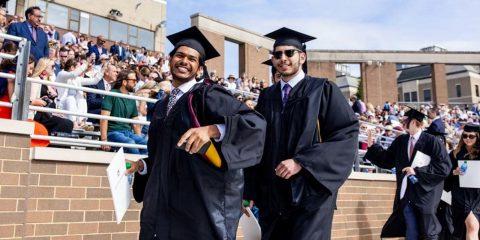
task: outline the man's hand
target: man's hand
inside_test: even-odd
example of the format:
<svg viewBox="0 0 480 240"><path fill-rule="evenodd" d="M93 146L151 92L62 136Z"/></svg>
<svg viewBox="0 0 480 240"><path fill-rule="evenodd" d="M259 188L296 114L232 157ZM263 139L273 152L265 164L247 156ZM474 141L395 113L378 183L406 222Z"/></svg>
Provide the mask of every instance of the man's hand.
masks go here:
<svg viewBox="0 0 480 240"><path fill-rule="evenodd" d="M126 175L135 173L136 172L142 172L144 170L144 166L143 161L140 160L136 161L126 160L128 159L124 160L132 165L131 166L130 168L126 170Z"/></svg>
<svg viewBox="0 0 480 240"><path fill-rule="evenodd" d="M215 125L210 125L205 127L193 128L189 129L186 133L182 135L182 136L177 144L178 148L179 147L186 143L185 150L191 154L197 153L203 145L210 141L211 138L217 138L221 135L218 129Z"/></svg>
<svg viewBox="0 0 480 240"><path fill-rule="evenodd" d="M407 167L403 169L402 168L402 172L406 174L406 176L414 175L416 174L414 170L415 169L411 167Z"/></svg>
<svg viewBox="0 0 480 240"><path fill-rule="evenodd" d="M370 147L375 143L375 132L372 130L368 130L367 144L369 148Z"/></svg>
<svg viewBox="0 0 480 240"><path fill-rule="evenodd" d="M289 159L282 161L275 169L276 175L284 179L288 179L299 172L302 168L303 167L299 164L293 159Z"/></svg>
<svg viewBox="0 0 480 240"><path fill-rule="evenodd" d="M101 145L101 149L104 151L110 151L111 147L112 146L105 145ZM101 140L104 141L108 141L106 140Z"/></svg>
<svg viewBox="0 0 480 240"><path fill-rule="evenodd" d="M242 211L247 217L251 217L251 216L247 210L246 207L245 208L242 204ZM249 206L248 206L251 210L254 205L254 201L253 200L249 200Z"/></svg>

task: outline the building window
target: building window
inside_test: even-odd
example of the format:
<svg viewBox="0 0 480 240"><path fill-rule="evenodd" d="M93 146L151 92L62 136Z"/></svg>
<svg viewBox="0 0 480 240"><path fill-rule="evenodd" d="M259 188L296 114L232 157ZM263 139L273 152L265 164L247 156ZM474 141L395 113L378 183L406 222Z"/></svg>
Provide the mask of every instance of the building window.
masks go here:
<svg viewBox="0 0 480 240"><path fill-rule="evenodd" d="M89 34L89 23L90 15L87 13L81 12L80 15L80 29L79 29L81 33L85 34Z"/></svg>
<svg viewBox="0 0 480 240"><path fill-rule="evenodd" d="M475 85L475 92L477 97L480 97L480 94L479 85Z"/></svg>
<svg viewBox="0 0 480 240"><path fill-rule="evenodd" d="M137 45L141 47L145 47L146 49L153 50L154 48L154 33L151 31L150 31L143 29L139 29L138 32L138 41Z"/></svg>
<svg viewBox="0 0 480 240"><path fill-rule="evenodd" d="M50 3L47 6L47 23L50 24L54 25L59 28L68 29L68 8L56 4Z"/></svg>
<svg viewBox="0 0 480 240"><path fill-rule="evenodd" d="M137 46L137 42L138 28L134 26L130 26L129 29L128 40L128 44Z"/></svg>
<svg viewBox="0 0 480 240"><path fill-rule="evenodd" d="M418 102L418 99L417 92L411 92L411 102Z"/></svg>
<svg viewBox="0 0 480 240"><path fill-rule="evenodd" d="M423 90L424 100L426 102L430 102L431 100L431 90L429 89L425 89Z"/></svg>
<svg viewBox="0 0 480 240"><path fill-rule="evenodd" d="M125 43L127 42L128 36L128 25L126 24L115 21L110 21L110 29L113 31L110 31L110 39L116 41L122 41Z"/></svg>
<svg viewBox="0 0 480 240"><path fill-rule="evenodd" d="M410 95L410 93L409 92L405 92L404 95L404 101L407 102L411 102Z"/></svg>
<svg viewBox="0 0 480 240"><path fill-rule="evenodd" d="M71 9L70 12L70 18L69 25L69 29L75 31L79 31L80 19L80 11L73 9Z"/></svg>
<svg viewBox="0 0 480 240"><path fill-rule="evenodd" d="M461 85L457 84L455 85L456 89L456 97L461 97L462 93L461 95Z"/></svg>
<svg viewBox="0 0 480 240"><path fill-rule="evenodd" d="M94 37L101 35L105 37L108 37L109 35L109 20L105 18L92 15L91 18L91 22L90 35Z"/></svg>

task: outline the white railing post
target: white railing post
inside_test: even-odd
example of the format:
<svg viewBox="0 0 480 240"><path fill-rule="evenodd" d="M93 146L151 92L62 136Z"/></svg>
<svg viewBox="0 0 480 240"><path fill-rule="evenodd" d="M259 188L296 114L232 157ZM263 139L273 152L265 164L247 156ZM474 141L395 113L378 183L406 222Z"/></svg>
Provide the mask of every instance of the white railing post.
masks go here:
<svg viewBox="0 0 480 240"><path fill-rule="evenodd" d="M26 120L28 116L28 110L30 94L30 88L31 84L27 80L27 70L29 62L30 46L30 42L23 38L19 43L19 53L17 58L17 62L15 78L15 88L13 97L12 101L13 105L12 110L12 119L19 120Z"/></svg>

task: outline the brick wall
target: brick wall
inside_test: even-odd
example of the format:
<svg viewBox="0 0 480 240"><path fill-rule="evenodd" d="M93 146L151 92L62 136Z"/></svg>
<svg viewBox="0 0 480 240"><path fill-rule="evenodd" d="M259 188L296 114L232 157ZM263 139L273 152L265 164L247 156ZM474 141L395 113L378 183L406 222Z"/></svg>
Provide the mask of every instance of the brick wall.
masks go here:
<svg viewBox="0 0 480 240"><path fill-rule="evenodd" d="M69 240L138 239L139 221L141 205L133 201L121 224L117 225L114 220L113 203L110 196L105 164L64 162L60 161L30 160L29 137L25 135L2 133L0 128L0 239L34 239ZM366 180L352 178L341 188L338 200L338 209L335 214L332 235L332 239L377 239L382 226L391 211L394 192L394 182L390 180ZM240 228L238 239L242 239L242 232Z"/></svg>

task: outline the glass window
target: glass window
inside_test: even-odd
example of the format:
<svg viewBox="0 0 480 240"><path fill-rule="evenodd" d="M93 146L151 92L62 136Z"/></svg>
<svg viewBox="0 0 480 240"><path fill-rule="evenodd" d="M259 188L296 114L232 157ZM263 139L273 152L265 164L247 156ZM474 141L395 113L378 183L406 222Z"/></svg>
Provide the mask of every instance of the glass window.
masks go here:
<svg viewBox="0 0 480 240"><path fill-rule="evenodd" d="M431 90L429 89L424 89L423 91L424 97L424 101L427 102L431 101Z"/></svg>
<svg viewBox="0 0 480 240"><path fill-rule="evenodd" d="M39 0L36 5L41 9L42 13L43 14L45 15L47 7L47 5L45 1L41 0ZM10 11L9 14L11 14ZM8 1L11 2L13 1ZM8 2L7 3L8 5Z"/></svg>
<svg viewBox="0 0 480 240"><path fill-rule="evenodd" d="M129 26L129 33L128 40L128 44L136 46L137 44L137 31L138 31L137 27L131 26Z"/></svg>
<svg viewBox="0 0 480 240"><path fill-rule="evenodd" d="M411 92L411 102L418 102L418 99L417 92Z"/></svg>
<svg viewBox="0 0 480 240"><path fill-rule="evenodd" d="M79 22L77 21L70 21L70 30L77 31L79 30Z"/></svg>
<svg viewBox="0 0 480 240"><path fill-rule="evenodd" d="M456 87L456 97L461 97L461 85L457 84Z"/></svg>
<svg viewBox="0 0 480 240"><path fill-rule="evenodd" d="M138 32L138 41L137 45L140 47L145 47L146 49L153 50L154 48L154 33L151 31L150 31L143 29L139 29Z"/></svg>
<svg viewBox="0 0 480 240"><path fill-rule="evenodd" d="M128 25L126 24L111 20L110 23L110 39L116 41L122 41L126 43L128 38L127 36L128 32Z"/></svg>
<svg viewBox="0 0 480 240"><path fill-rule="evenodd" d="M410 102L411 101L410 97L410 93L409 92L405 92L407 93L404 93L404 101L406 102Z"/></svg>
<svg viewBox="0 0 480 240"><path fill-rule="evenodd" d="M90 17L88 13L81 12L80 15L80 32L85 34L89 34L89 21Z"/></svg>
<svg viewBox="0 0 480 240"><path fill-rule="evenodd" d="M90 35L93 37L97 37L95 36L101 35L105 37L108 37L109 35L109 20L105 18L100 17L93 15L91 17L91 22Z"/></svg>
<svg viewBox="0 0 480 240"><path fill-rule="evenodd" d="M47 23L50 24L54 25L59 28L68 29L68 8L56 4L50 3L49 3L47 7Z"/></svg>
<svg viewBox="0 0 480 240"><path fill-rule="evenodd" d="M475 92L477 97L480 97L479 85L475 85Z"/></svg>
<svg viewBox="0 0 480 240"><path fill-rule="evenodd" d="M80 16L80 12L78 11L79 10L71 9L70 14L70 19L73 20L79 21Z"/></svg>

